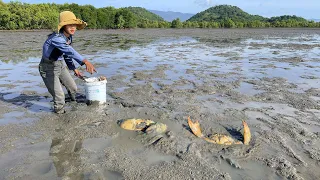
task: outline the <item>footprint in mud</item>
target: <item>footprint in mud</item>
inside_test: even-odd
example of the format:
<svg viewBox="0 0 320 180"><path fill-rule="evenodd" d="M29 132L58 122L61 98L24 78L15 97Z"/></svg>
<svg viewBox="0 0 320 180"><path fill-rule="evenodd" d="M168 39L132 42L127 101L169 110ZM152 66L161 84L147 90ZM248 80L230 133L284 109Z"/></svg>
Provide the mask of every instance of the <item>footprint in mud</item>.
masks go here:
<svg viewBox="0 0 320 180"><path fill-rule="evenodd" d="M88 178L85 179L100 179L117 180L125 180L125 179L122 174L122 173L116 171L106 170L97 170L97 172L96 173L88 174L84 175Z"/></svg>
<svg viewBox="0 0 320 180"><path fill-rule="evenodd" d="M235 160L231 158L227 157L223 155L220 156L220 157L233 167L237 169L242 169L242 168L239 163Z"/></svg>
<svg viewBox="0 0 320 180"><path fill-rule="evenodd" d="M275 169L278 174L286 178L291 179L304 179L300 176L299 176L297 171L295 167L287 160L283 157L273 157L275 158L265 159L263 160L267 166L268 166Z"/></svg>

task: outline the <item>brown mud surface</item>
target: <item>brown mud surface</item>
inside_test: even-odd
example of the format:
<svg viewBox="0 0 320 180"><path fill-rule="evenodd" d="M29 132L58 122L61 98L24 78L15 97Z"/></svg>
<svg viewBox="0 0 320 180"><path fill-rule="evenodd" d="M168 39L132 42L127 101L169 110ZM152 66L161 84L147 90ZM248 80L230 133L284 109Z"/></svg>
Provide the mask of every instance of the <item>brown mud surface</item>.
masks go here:
<svg viewBox="0 0 320 180"><path fill-rule="evenodd" d="M107 104L103 106L86 106L83 82L75 78L79 88L78 103L66 102L67 114L57 115L51 112L52 98L45 88L37 69L41 54L42 44L50 31L20 32L0 31L0 179L253 179L318 179L320 175L320 91L319 74L320 37L318 29L221 29L213 30L191 29L186 30L156 29L138 29L134 30L91 30L79 31L74 38L74 47L94 64L98 71L95 76L105 75L108 79L107 88ZM241 139L241 120L246 120L251 130L252 140L248 146L242 145L227 146L211 144L193 135L187 125L187 116L199 120L204 134L221 133ZM118 126L118 121L130 118L143 118L168 124L168 132L158 135L147 135L140 132L126 131Z"/></svg>

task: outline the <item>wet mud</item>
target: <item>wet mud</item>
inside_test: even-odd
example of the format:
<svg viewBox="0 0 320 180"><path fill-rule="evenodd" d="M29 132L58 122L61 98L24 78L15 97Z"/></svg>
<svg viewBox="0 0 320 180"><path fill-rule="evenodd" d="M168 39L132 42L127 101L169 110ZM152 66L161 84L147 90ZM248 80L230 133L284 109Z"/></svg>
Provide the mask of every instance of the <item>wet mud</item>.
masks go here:
<svg viewBox="0 0 320 180"><path fill-rule="evenodd" d="M98 72L95 76L106 76L108 80L107 87L107 103L103 105L88 105L86 101L83 81L75 77L79 90L76 102L71 102L66 96L66 114L58 115L52 113L52 98L45 88L37 68L41 55L41 45L50 31L22 32L0 31L0 179L317 179L320 175L320 105L319 61L320 47L319 43L320 38L319 31L311 29L274 29L212 30L190 29L186 30L154 29L137 29L133 30L91 30L79 31L74 38L74 47L96 65ZM212 144L194 136L187 124L187 116L199 121L204 134L225 134L238 139L242 130L241 120L246 120L250 128L252 137L249 145L222 145ZM121 129L116 122L131 118L149 119L167 124L168 128L166 132L158 134L149 134Z"/></svg>

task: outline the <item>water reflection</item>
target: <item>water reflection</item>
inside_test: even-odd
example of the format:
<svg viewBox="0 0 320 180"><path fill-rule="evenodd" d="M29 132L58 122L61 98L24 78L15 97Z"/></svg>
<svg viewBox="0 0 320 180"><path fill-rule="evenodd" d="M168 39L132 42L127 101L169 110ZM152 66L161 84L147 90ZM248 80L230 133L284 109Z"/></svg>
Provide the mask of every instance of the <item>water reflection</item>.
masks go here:
<svg viewBox="0 0 320 180"><path fill-rule="evenodd" d="M51 112L51 107L50 102L52 98L45 97L37 95L33 95L12 93L0 93L0 100L4 102L9 103L13 105L25 108L30 111L33 112Z"/></svg>
<svg viewBox="0 0 320 180"><path fill-rule="evenodd" d="M124 178L120 172L115 171L107 169L103 166L98 166L99 162L105 161L103 158L105 149L110 147L114 144L119 144L120 139L114 140L109 136L98 138L80 138L75 135L71 135L66 132L74 131L71 129L57 129L56 131L58 134L53 138L50 146L49 155L51 158L55 167L57 177L64 179L76 180L87 179L104 179L119 180L123 180ZM93 123L91 124L87 124L90 129L94 130L98 123Z"/></svg>
<svg viewBox="0 0 320 180"><path fill-rule="evenodd" d="M78 170L81 166L81 164L80 151L82 147L83 140L79 139L72 139L68 140L60 138L55 138L54 140L53 138L50 148L50 155L53 161L57 174L58 177L67 177L73 180L83 179L84 177L84 173Z"/></svg>

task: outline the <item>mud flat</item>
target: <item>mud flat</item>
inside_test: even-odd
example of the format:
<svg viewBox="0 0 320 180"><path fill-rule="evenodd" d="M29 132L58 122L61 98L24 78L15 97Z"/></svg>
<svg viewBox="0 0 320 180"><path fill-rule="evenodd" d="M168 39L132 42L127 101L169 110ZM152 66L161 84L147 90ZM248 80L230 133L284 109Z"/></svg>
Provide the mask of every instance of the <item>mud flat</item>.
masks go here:
<svg viewBox="0 0 320 180"><path fill-rule="evenodd" d="M0 32L0 179L318 179L320 164L320 122L319 43L320 37L318 29L277 29L209 30L191 29L185 30L138 29L134 30L93 30L79 31L75 38L74 46L94 63L100 75L107 76L107 104L103 106L87 106L84 101L84 88L81 80L76 80L79 86L78 103L68 102L66 106L68 113L64 115L56 115L51 112L52 100L38 74L37 66L41 55L41 46L49 31L26 32ZM246 120L251 130L252 138L250 145L235 145L227 146L211 144L193 135L187 125L187 116L199 120L205 134L223 133L237 138L242 129L241 120ZM121 129L116 122L130 118L144 118L168 124L168 131L157 136Z"/></svg>

